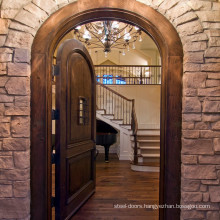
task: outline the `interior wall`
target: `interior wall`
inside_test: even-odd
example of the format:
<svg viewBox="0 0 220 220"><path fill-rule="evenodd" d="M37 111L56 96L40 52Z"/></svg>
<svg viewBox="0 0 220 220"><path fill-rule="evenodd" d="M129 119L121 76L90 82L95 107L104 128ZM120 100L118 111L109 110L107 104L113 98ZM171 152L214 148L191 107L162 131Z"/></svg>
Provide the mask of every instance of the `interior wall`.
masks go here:
<svg viewBox="0 0 220 220"><path fill-rule="evenodd" d="M137 117L138 123L138 128L141 129L159 129L160 127L160 98L161 86L159 85L108 85L108 87L109 87L120 94L130 99L135 99L135 109Z"/></svg>
<svg viewBox="0 0 220 220"><path fill-rule="evenodd" d="M154 63L155 58L154 54L155 55L154 51L147 51L147 53L141 53L140 51L134 50L131 49L130 52L127 52L127 50L125 55L120 54L118 50L113 50L109 53L108 54L106 58L104 52L99 50L98 52L93 51L92 50L90 54L95 65L99 65L109 60L117 65L150 65Z"/></svg>
<svg viewBox="0 0 220 220"><path fill-rule="evenodd" d="M143 54L147 54L150 56L149 63L147 64L152 65L161 65L161 58L158 50L152 49L144 49L139 52L142 52Z"/></svg>

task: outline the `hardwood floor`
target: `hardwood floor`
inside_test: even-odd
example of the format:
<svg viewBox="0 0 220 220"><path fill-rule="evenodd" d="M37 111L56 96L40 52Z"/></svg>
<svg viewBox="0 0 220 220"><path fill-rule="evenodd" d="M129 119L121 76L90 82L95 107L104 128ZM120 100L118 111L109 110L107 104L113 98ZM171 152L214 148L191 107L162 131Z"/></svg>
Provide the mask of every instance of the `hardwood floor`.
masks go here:
<svg viewBox="0 0 220 220"><path fill-rule="evenodd" d="M159 210L147 207L146 205L152 205L159 204L159 173L136 172L131 170L129 161L119 161L116 155L110 153L109 157L110 163L104 163L104 154L99 154L96 161L96 192L70 220L147 220L159 220ZM55 211L53 207L52 214L52 219L55 219ZM55 174L53 165L53 183L56 182L54 178ZM53 184L53 194L54 196L55 185Z"/></svg>
<svg viewBox="0 0 220 220"><path fill-rule="evenodd" d="M143 220L158 220L159 211L151 208L144 208L145 205L150 205L159 204L159 173L134 172L130 168L130 163L127 161L119 161L114 155L110 154L110 163L104 163L104 155L99 154L97 158L96 173L97 178L96 181L96 192L75 215L71 220ZM118 204L121 208L116 208Z"/></svg>

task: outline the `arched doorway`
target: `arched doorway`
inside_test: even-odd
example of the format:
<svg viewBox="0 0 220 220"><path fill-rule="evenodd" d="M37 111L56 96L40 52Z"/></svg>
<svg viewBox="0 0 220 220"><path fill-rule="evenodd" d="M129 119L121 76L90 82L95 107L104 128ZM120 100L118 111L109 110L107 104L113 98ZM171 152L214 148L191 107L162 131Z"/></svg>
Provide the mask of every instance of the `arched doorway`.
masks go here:
<svg viewBox="0 0 220 220"><path fill-rule="evenodd" d="M160 204L173 205L180 203L180 175L181 171L180 167L181 133L181 108L182 90L181 86L182 74L182 45L177 33L167 19L153 9L134 0L126 1L119 1L115 0L109 1L90 1L82 0L71 4L59 10L50 17L40 28L34 40L32 48L32 72L31 91L32 95L31 102L31 131L32 135L31 140L31 186L32 196L31 201L32 205L31 210L32 219L50 219L51 199L51 164L51 139L49 138L51 133L51 121L52 67L53 52L60 39L75 25L100 19L116 19L141 26L155 40L161 53L162 61L161 126L161 147L160 180ZM180 209L160 209L160 219L180 219Z"/></svg>

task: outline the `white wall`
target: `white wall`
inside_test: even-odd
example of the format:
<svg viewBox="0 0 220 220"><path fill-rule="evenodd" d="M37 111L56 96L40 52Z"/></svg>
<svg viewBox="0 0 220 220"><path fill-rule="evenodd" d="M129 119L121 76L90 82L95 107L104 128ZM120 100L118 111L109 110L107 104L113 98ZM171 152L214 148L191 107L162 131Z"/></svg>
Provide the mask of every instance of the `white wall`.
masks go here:
<svg viewBox="0 0 220 220"><path fill-rule="evenodd" d="M160 91L161 86L159 85L109 85L107 86L114 90L126 97L130 99L135 99L135 108L137 116L139 129L159 129L160 127Z"/></svg>

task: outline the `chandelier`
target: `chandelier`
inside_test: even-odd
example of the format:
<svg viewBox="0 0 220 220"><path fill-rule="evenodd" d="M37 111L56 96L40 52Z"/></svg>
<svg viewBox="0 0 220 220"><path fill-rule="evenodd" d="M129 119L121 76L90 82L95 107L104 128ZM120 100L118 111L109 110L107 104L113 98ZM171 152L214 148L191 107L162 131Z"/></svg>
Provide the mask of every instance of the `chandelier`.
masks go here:
<svg viewBox="0 0 220 220"><path fill-rule="evenodd" d="M116 49L121 50L123 56L125 54L125 50L130 50L130 47L135 50L135 43L137 40L142 41L142 37L141 36L142 32L139 27L128 24L122 22L114 21L100 21L88 23L84 25L75 27L73 31L74 33L74 38L75 38L82 42L86 45L88 49L103 49L106 56L112 49Z"/></svg>

